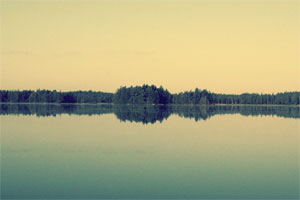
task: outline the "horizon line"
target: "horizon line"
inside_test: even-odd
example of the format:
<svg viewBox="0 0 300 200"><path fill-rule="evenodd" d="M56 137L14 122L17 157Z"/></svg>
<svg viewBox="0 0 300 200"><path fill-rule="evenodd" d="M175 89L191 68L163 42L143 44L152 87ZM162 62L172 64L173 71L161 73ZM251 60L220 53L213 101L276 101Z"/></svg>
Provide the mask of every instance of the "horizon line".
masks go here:
<svg viewBox="0 0 300 200"><path fill-rule="evenodd" d="M120 86L113 92L109 92L101 90L85 89L64 90L62 89L47 89L43 88L31 89L6 89L0 88L0 91L35 91L35 92L39 90L41 91L43 90L47 91L66 92L98 92L115 94L118 90L119 88L124 87L128 88L133 87L141 87L145 85L148 86L154 86L157 88L161 87L166 90L167 90L172 94L177 94L187 92L192 92L199 88L200 91L204 91L205 90L210 93L222 95L236 95L249 94L268 95L274 95L282 93L299 93L300 91L300 90L289 90L274 92L270 93L256 92L252 92L232 93L220 93L214 92L205 88L203 89L196 87L194 89L186 90L178 92L170 92L168 88L161 86L163 85L157 86L153 84L149 85L150 84L143 84L141 85L136 85L124 86Z"/></svg>

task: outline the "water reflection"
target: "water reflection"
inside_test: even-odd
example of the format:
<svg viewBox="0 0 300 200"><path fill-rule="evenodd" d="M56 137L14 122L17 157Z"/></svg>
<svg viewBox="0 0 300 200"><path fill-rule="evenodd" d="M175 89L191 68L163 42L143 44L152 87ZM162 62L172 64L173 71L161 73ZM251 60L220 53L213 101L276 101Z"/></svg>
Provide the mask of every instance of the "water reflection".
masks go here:
<svg viewBox="0 0 300 200"><path fill-rule="evenodd" d="M35 115L39 117L54 116L63 114L76 115L101 115L110 113L114 113L118 119L122 121L139 122L145 124L150 123L161 122L169 117L170 115L175 114L181 117L194 119L195 121L208 119L214 115L233 114L240 114L246 116L267 116L265 115L277 116L287 118L300 118L300 114L299 107L295 106L241 106L223 105L225 106L194 106L172 105L165 106L159 105L149 106L151 105L139 105L135 106L131 105L114 105L110 104L92 105L64 104L61 105L57 104L0 104L0 115Z"/></svg>
<svg viewBox="0 0 300 200"><path fill-rule="evenodd" d="M1 121L1 190L0 199L299 199L299 108L282 106L144 106L86 105L6 105L0 105ZM276 117L243 117L239 115L269 115L290 117L286 119ZM154 125L144 125L141 123L153 123L163 121ZM121 124L116 118L127 122ZM182 120L182 116L192 120ZM196 124L194 120L202 121ZM29 117L23 115L34 115Z"/></svg>
<svg viewBox="0 0 300 200"><path fill-rule="evenodd" d="M141 122L144 124L150 123L154 123L158 121L161 122L165 119L167 119L172 113L172 107L162 106L135 106L132 105L128 106L113 106L113 111L117 118L123 121L137 122Z"/></svg>

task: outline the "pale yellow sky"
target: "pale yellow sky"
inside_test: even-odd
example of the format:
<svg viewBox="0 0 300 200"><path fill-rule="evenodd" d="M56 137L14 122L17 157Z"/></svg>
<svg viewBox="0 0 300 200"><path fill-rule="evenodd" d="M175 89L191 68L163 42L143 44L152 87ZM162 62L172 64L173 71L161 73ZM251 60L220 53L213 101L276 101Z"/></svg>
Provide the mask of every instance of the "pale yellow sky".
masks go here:
<svg viewBox="0 0 300 200"><path fill-rule="evenodd" d="M25 1L1 0L0 16L1 20L1 62L1 89L20 89L97 90L113 92L121 85L139 85L143 83L161 85L173 92L177 92L196 88L207 89L214 92L226 93L259 92L267 93L299 90L300 78L299 61L300 32L299 13L299 0L221 0L217 1L203 0L118 0L93 1L73 0L29 0Z"/></svg>

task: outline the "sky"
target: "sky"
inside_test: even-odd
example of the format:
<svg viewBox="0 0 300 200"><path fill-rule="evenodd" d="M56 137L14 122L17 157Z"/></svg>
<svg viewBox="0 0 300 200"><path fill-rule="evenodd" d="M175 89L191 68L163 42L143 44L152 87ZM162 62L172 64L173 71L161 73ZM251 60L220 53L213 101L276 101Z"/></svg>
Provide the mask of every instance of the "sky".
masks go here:
<svg viewBox="0 0 300 200"><path fill-rule="evenodd" d="M65 91L74 90L91 90L113 92L122 86L149 84L161 85L173 93L197 88L219 93L237 94L246 92L255 93L274 93L286 91L300 91L300 61L299 54L300 39L299 0L149 0L87 0L25 0L0 0L0 89L53 89Z"/></svg>

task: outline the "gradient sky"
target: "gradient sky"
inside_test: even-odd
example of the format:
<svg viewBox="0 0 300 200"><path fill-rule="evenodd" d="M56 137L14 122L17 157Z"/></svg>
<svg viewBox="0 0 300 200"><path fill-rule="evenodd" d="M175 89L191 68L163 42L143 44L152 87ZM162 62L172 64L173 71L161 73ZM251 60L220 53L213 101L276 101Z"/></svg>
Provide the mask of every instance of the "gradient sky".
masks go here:
<svg viewBox="0 0 300 200"><path fill-rule="evenodd" d="M173 92L178 92L197 88L223 93L263 92L267 93L299 90L300 85L299 54L300 37L299 8L299 0L266 1L250 0L198 0L148 0L108 0L91 1L67 0L63 1L53 0L18 1L10 0L0 0L1 33L0 53L1 75L1 89L31 89L82 90L97 90L113 92L122 85L139 85L143 83L161 85Z"/></svg>

